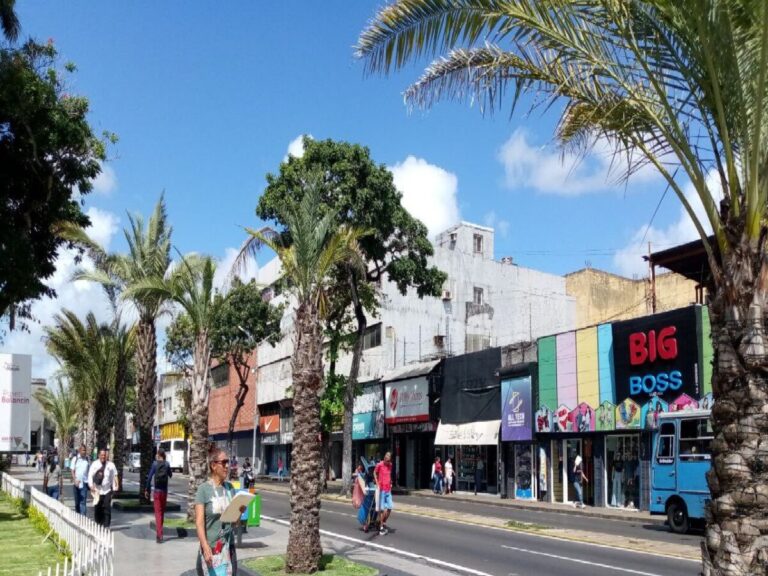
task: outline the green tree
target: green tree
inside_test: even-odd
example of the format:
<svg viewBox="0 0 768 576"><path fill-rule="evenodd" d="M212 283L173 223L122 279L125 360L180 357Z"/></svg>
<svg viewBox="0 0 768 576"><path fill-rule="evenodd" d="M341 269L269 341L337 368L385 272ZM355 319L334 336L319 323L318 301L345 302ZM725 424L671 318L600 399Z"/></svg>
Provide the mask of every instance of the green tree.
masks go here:
<svg viewBox="0 0 768 576"><path fill-rule="evenodd" d="M272 235L251 231L252 241L244 246L241 257L264 243L274 250L281 262L283 275L288 289L295 299L295 343L292 361L292 378L294 417L294 441L292 451L291 490L291 516L286 558L286 571L290 573L313 573L317 571L322 553L319 530L321 449L320 444L320 400L323 390L323 337L321 321L329 308L327 290L332 281L332 272L337 266L347 264L362 275L365 266L359 242L364 235L361 229L337 224L335 213L324 210L322 204L331 187L319 173L313 173L304 181L296 184L303 189L288 197L296 199L283 204L279 216L291 238L290 246L283 242L284 235Z"/></svg>
<svg viewBox="0 0 768 576"><path fill-rule="evenodd" d="M100 162L105 159L105 144L93 132L87 121L89 106L86 98L65 93L65 80L56 68L56 51L52 44L42 45L30 41L18 49L0 46L0 164L3 176L0 180L0 267L0 318L4 318L13 330L16 318L29 316L29 302L44 296L55 296L54 291L44 283L54 274L56 257L62 247L73 247L66 234L73 228L89 226L89 219L82 211L80 198L92 190L92 180L100 173ZM0 22L5 34L12 38L19 33L12 0L0 0Z"/></svg>
<svg viewBox="0 0 768 576"><path fill-rule="evenodd" d="M60 461L63 465L63 458L69 454L71 442L78 426L79 414L78 401L76 396L71 389L65 389L61 380L57 380L57 391L46 388L38 389L34 395L46 417L53 423L56 436L59 440L59 447ZM59 480L59 492L63 491L63 474Z"/></svg>
<svg viewBox="0 0 768 576"><path fill-rule="evenodd" d="M376 165L366 147L332 140L318 141L304 137L304 155L300 158L291 156L280 165L279 174L267 174L268 184L258 203L257 214L261 219L274 221L282 226L286 224L281 216L287 203L301 200L303 189L299 184L311 174L319 171L325 175L326 185L321 196L321 210L333 215L337 225L346 224L372 231L359 242L368 265L360 272L344 263L333 271L334 284L333 313L329 315L330 325L349 331L347 323L333 322L335 318L345 316L347 308L351 307L354 319L354 333L351 368L347 378L344 399L342 477L342 493L349 494L352 484L352 418L354 398L363 350L363 339L367 326L367 314L375 315L379 305L374 286L383 281L393 282L403 294L411 287L419 297L439 295L447 275L427 263L433 252L424 224L411 216L401 204L401 193L395 188L390 171L383 165Z"/></svg>
<svg viewBox="0 0 768 576"><path fill-rule="evenodd" d="M0 27L2 30L5 37L12 42L16 41L20 32L21 28L15 9L15 0L0 0Z"/></svg>
<svg viewBox="0 0 768 576"><path fill-rule="evenodd" d="M653 165L680 199L696 227L707 252L711 274L711 321L715 354L713 384L716 400L712 415L715 436L709 482L711 492L703 560L705 574L754 574L764 572L768 537L765 497L768 475L764 439L768 434L765 324L768 287L768 255L766 251L766 200L768 196L768 116L765 112L768 87L768 3L761 0L547 0L400 0L382 9L359 37L357 52L372 72L389 72L423 56L439 56L404 94L408 103L427 107L441 99L468 97L491 109L501 106L509 88L513 108L522 92L545 94L534 102L550 105L562 101L557 136L562 145L584 152L598 139L608 140L627 161L627 177L642 166ZM698 218L680 187L687 178L705 209L705 218ZM707 187L708 174L716 176L715 191Z"/></svg>
<svg viewBox="0 0 768 576"><path fill-rule="evenodd" d="M210 390L211 334L215 308L218 303L215 298L213 283L216 266L211 257L185 256L168 277L163 279L146 279L127 288L124 296L131 298L173 302L182 308L189 320L194 337L191 394L190 447L190 467L188 491L188 519L193 521L195 496L198 488L207 478L208 428L208 402Z"/></svg>
<svg viewBox="0 0 768 576"><path fill-rule="evenodd" d="M139 319L136 328L135 376L137 389L135 420L138 426L141 458L139 497L146 500L144 486L147 473L154 458L153 428L156 406L157 371L156 362L157 351L156 320L164 310L167 299L164 294L132 290L135 286L162 282L171 265L170 253L172 229L169 224L164 200L161 196L148 222L140 216L129 215L130 228L123 230L129 250L127 254L109 253L82 233L77 238L78 244L85 247L97 266L94 271L80 271L75 274L75 279L84 279L101 283L114 303L119 298L132 303L138 312Z"/></svg>

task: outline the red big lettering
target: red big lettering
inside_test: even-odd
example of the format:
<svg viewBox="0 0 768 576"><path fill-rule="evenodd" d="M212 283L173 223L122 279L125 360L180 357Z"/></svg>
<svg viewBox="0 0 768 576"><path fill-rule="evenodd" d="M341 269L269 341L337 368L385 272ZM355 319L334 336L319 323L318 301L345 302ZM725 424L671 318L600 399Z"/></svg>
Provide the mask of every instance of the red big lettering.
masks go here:
<svg viewBox="0 0 768 576"><path fill-rule="evenodd" d="M666 360L670 360L676 358L678 351L676 337L676 326L667 326L658 331L658 336L655 330L650 330L647 335L642 332L633 333L629 335L629 353L630 365L640 365L648 361L652 362L659 358Z"/></svg>

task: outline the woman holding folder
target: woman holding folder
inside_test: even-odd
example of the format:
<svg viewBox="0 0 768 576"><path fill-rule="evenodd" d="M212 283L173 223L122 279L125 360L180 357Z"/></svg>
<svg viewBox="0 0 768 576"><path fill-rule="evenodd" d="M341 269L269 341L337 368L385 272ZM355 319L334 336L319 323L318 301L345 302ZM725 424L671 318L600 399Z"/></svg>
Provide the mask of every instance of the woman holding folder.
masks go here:
<svg viewBox="0 0 768 576"><path fill-rule="evenodd" d="M209 453L208 461L209 471L209 479L198 487L195 502L196 524L197 534L200 544L200 551L198 555L196 568L198 576L214 575L219 576L229 576L237 574L237 561L233 528L239 521L239 514L236 522L222 522L221 517L232 501L235 491L232 485L227 481L229 460L227 453L215 446ZM247 508L242 505L239 510L240 514Z"/></svg>

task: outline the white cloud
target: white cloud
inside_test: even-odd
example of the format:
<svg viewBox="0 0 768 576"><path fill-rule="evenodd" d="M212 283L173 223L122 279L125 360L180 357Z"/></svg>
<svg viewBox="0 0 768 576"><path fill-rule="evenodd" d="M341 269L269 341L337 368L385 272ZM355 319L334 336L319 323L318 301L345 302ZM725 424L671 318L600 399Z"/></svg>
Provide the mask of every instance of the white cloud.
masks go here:
<svg viewBox="0 0 768 576"><path fill-rule="evenodd" d="M30 332L11 332L5 335L5 340L2 345L3 351L24 354L31 354L33 377L50 378L58 369L58 365L54 358L48 355L45 348L44 327L52 325L54 316L64 308L73 310L82 320L91 310L99 321L107 321L111 319L111 308L103 291L98 285L84 281L71 282L71 275L78 266L75 260L77 253L73 250L63 250L57 259L56 272L46 283L57 292L56 298L44 298L34 303L31 312L38 322L29 324ZM86 211L92 222L88 232L107 248L118 229L119 219L111 213L91 208ZM93 265L88 258L84 258L79 266L92 269Z"/></svg>
<svg viewBox="0 0 768 576"><path fill-rule="evenodd" d="M109 165L105 163L101 163L101 171L97 177L93 181L93 191L97 194L108 196L117 188L117 178L114 169Z"/></svg>
<svg viewBox="0 0 768 576"><path fill-rule="evenodd" d="M535 146L531 144L525 131L518 128L502 146L497 157L504 167L506 176L506 186L512 189L530 188L539 193L566 196L571 196L615 190L617 186L616 179L622 175L626 169L626 159L622 157L614 157L612 148L606 140L598 142L589 155L583 158L570 153L565 153L551 146ZM644 182L660 177L651 167L645 167L632 176L630 183Z"/></svg>
<svg viewBox="0 0 768 576"><path fill-rule="evenodd" d="M493 210L486 213L483 219L484 225L495 229L496 232L503 238L507 238L510 230L510 222L501 218Z"/></svg>
<svg viewBox="0 0 768 576"><path fill-rule="evenodd" d="M296 158L300 158L304 156L304 151L303 138L306 136L311 139L313 135L309 134L305 135L301 134L289 143L286 154L283 159L283 162L287 162L288 156L292 156Z"/></svg>
<svg viewBox="0 0 768 576"><path fill-rule="evenodd" d="M692 241L700 238L691 218L682 206L672 190L666 193L672 197L664 199L679 204L678 218L666 228L660 228L643 226L634 232L628 245L617 251L613 258L613 262L617 272L627 277L637 276L644 277L648 274L648 264L642 257L648 253L648 242L650 242L652 251L662 250ZM689 183L683 189L684 194L691 205L699 221L703 223L707 234L712 232L702 204L697 195L693 186ZM719 176L714 171L707 175L707 184L719 203L721 196Z"/></svg>
<svg viewBox="0 0 768 576"><path fill-rule="evenodd" d="M217 261L217 267L214 279L214 286L220 290L226 289L232 267L240 250L232 247L226 249L223 258ZM252 258L247 261L245 268L236 274L242 281L247 282L258 277L259 271L259 266Z"/></svg>
<svg viewBox="0 0 768 576"><path fill-rule="evenodd" d="M402 205L415 217L422 221L428 227L430 238L460 221L460 215L457 200L458 179L455 175L435 165L430 164L424 159L408 156L404 161L389 168L392 173L395 186L402 194Z"/></svg>

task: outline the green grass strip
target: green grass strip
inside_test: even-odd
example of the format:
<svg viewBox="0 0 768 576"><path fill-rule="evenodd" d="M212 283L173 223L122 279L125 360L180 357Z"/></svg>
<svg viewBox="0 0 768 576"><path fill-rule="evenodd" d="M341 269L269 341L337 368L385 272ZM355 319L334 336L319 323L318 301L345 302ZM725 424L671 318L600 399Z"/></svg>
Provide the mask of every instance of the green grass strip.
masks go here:
<svg viewBox="0 0 768 576"><path fill-rule="evenodd" d="M374 576L379 572L375 569L365 565L353 562L341 556L333 555L323 555L320 564L320 570L315 574L321 574L325 576ZM285 563L283 554L276 556L268 556L253 558L243 562L249 569L253 570L263 576L281 576L286 574L284 569Z"/></svg>

